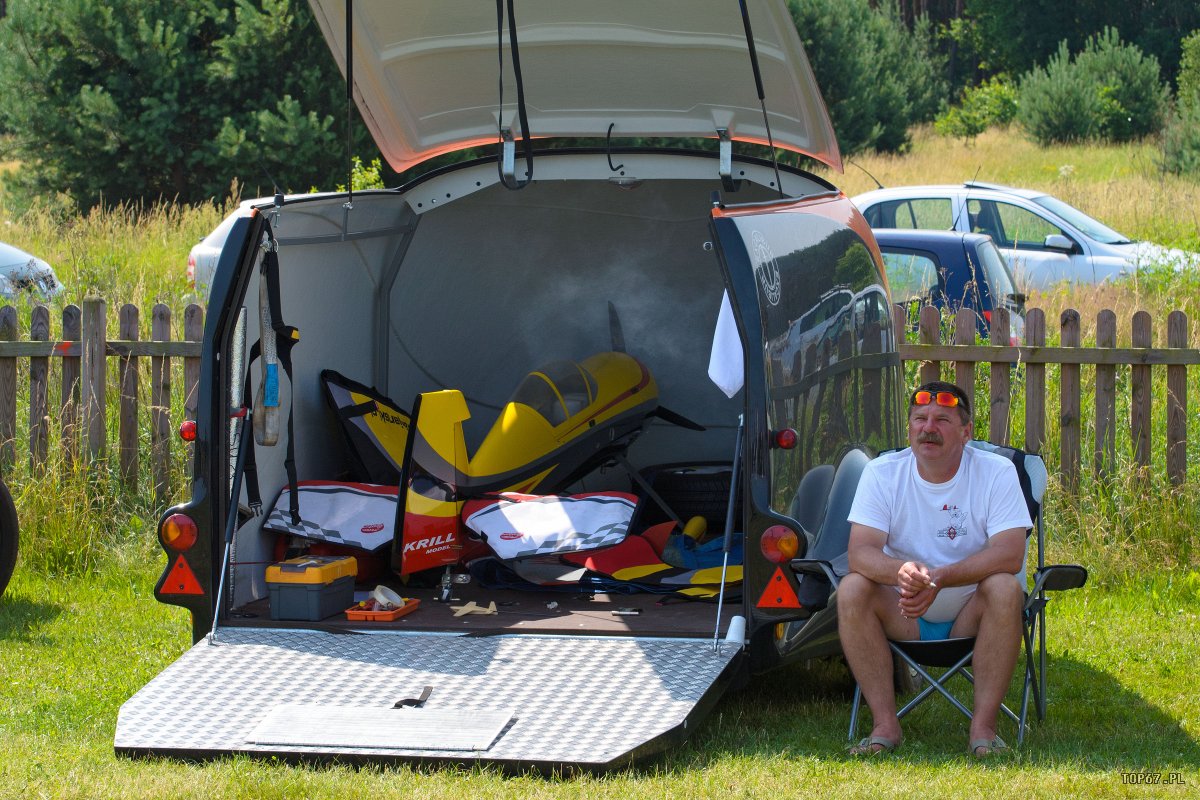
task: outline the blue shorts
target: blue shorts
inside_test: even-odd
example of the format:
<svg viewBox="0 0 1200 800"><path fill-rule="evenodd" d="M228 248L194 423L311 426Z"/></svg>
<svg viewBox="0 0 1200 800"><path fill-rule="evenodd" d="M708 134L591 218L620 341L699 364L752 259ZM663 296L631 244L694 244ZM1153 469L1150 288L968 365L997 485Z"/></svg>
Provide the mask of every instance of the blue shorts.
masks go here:
<svg viewBox="0 0 1200 800"><path fill-rule="evenodd" d="M923 641L938 640L949 639L954 620L942 622L932 622L928 621L923 617L918 617L919 635L919 639Z"/></svg>

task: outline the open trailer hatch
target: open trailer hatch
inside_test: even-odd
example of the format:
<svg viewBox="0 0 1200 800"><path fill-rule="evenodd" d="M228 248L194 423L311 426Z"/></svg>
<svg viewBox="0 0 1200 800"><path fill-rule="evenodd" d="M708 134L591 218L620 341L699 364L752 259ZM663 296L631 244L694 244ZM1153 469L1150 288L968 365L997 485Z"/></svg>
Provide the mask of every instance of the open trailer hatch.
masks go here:
<svg viewBox="0 0 1200 800"><path fill-rule="evenodd" d="M576 636L337 634L306 630L222 628L215 643L202 639L121 707L114 744L118 753L191 758L237 753L266 757L497 763L508 768L612 767L659 752L688 735L730 683L740 648L724 642L715 650L711 639L659 639Z"/></svg>

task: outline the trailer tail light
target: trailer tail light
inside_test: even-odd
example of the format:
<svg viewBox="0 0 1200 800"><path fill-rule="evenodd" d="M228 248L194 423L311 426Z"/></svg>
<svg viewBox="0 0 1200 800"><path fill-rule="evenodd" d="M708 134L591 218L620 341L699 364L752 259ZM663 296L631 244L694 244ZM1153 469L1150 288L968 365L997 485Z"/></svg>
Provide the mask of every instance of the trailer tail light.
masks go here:
<svg viewBox="0 0 1200 800"><path fill-rule="evenodd" d="M775 432L773 439L773 443L776 448L787 450L793 449L796 445L798 441L798 436L795 430L791 428L786 428Z"/></svg>
<svg viewBox="0 0 1200 800"><path fill-rule="evenodd" d="M196 543L198 535L198 529L194 520L190 517L181 513L169 515L162 525L161 538L164 545L173 551L181 553L188 550Z"/></svg>
<svg viewBox="0 0 1200 800"><path fill-rule="evenodd" d="M773 563L780 564L786 563L797 556L798 548L798 535L785 525L775 525L767 528L760 539L760 548L764 556Z"/></svg>
<svg viewBox="0 0 1200 800"><path fill-rule="evenodd" d="M186 442L195 442L197 435L197 429L195 421L191 420L185 420L180 425L178 433L181 439Z"/></svg>

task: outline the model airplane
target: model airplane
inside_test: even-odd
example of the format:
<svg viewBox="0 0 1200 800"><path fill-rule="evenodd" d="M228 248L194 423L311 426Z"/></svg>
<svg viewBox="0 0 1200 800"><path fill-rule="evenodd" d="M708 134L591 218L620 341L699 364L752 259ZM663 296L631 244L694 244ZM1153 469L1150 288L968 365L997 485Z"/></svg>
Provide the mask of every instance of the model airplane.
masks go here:
<svg viewBox="0 0 1200 800"><path fill-rule="evenodd" d="M619 324L610 303L613 349L579 361L555 361L527 374L501 410L495 422L473 455L468 456L462 425L471 415L461 390L445 390L421 394L413 408L414 421L401 480L403 503L402 545L393 562L402 575L456 562L461 554L460 514L464 500L498 492L551 493L560 491L600 466L621 458L653 416L697 431L705 428L659 405L658 386L647 367L625 351Z"/></svg>

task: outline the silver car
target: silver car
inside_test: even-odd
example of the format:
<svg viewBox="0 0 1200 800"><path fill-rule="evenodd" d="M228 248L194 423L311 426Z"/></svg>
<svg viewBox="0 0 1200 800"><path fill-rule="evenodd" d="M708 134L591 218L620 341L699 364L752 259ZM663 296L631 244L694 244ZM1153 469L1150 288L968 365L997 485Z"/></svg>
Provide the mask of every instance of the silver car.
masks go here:
<svg viewBox="0 0 1200 800"><path fill-rule="evenodd" d="M1200 255L1145 242L1133 241L1068 204L1043 192L969 181L961 185L906 186L869 191L851 198L873 228L921 228L985 233L990 236L1008 260L1021 289L1043 289L1063 281L1091 284L1116 279L1149 266L1166 265L1178 268L1200 264Z"/></svg>
<svg viewBox="0 0 1200 800"><path fill-rule="evenodd" d="M61 292L63 288L52 268L47 262L13 246L0 242L0 298L11 300L23 291L28 291L47 299Z"/></svg>

